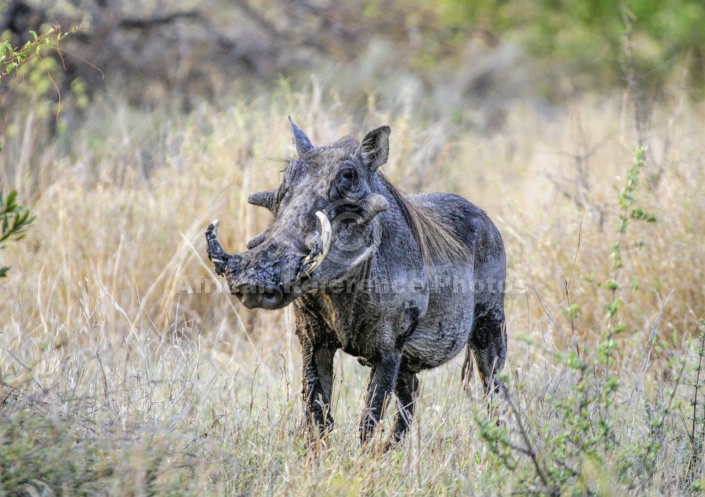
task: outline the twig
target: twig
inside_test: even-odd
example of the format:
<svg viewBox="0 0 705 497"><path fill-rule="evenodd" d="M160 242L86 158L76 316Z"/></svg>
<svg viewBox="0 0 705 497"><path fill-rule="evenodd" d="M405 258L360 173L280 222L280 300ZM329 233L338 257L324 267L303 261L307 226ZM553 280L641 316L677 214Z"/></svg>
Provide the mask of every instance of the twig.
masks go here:
<svg viewBox="0 0 705 497"><path fill-rule="evenodd" d="M532 287L544 311L549 318L552 323L560 333L562 337L565 344L570 347L570 343L568 343L567 338L565 334L545 304L540 294L536 288Z"/></svg>
<svg viewBox="0 0 705 497"><path fill-rule="evenodd" d="M547 494L551 496L556 496L560 495L559 490L553 487L546 476L539 462L535 451L521 420L519 412L514 405L508 392L505 386L500 389L515 418L521 436L526 447L524 450L518 450L522 453L528 456L531 460L534 466L535 470L545 489Z"/></svg>
<svg viewBox="0 0 705 497"><path fill-rule="evenodd" d="M665 410L663 410L663 414L660 420L657 421L654 427L659 430L662 428L671 409L677 389L681 382L682 377L687 363L684 360L683 362ZM652 453L655 449L656 444L650 443L645 454L642 458L639 471L635 471L629 486L629 488L633 488L637 478L643 473L647 462ZM653 473L647 470L647 481L653 477ZM663 444L663 439L661 439L658 444L659 450Z"/></svg>
<svg viewBox="0 0 705 497"><path fill-rule="evenodd" d="M700 334L701 341L698 353L699 357L692 401L693 411L691 423L691 430L689 434L691 449L691 455L686 474L686 483L691 484L695 478L696 469L699 465L702 455L702 449L703 445L702 432L700 438L697 437L696 432L697 425L698 399L701 385L700 383L701 373L703 369L703 359L705 356L705 332ZM705 424L705 411L701 423Z"/></svg>
<svg viewBox="0 0 705 497"><path fill-rule="evenodd" d="M571 286L573 272L575 267L581 243L582 227L582 221L579 226L578 239L574 258L568 278L564 282L564 287L567 303L569 308L571 306L570 295L570 284ZM575 331L575 320L574 316L571 316L571 330L574 342L576 340ZM580 357L580 352L579 343L576 342L575 346L578 357Z"/></svg>
<svg viewBox="0 0 705 497"><path fill-rule="evenodd" d="M179 19L188 19L203 20L200 12L193 10L189 11L176 12L164 15L147 18L126 18L122 19L118 22L118 26L128 29L143 29L172 23Z"/></svg>

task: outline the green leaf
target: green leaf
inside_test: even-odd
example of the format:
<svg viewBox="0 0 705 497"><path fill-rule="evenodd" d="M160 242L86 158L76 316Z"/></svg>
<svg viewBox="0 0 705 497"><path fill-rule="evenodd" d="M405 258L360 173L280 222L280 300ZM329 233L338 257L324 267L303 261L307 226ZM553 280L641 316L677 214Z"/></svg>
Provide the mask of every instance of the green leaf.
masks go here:
<svg viewBox="0 0 705 497"><path fill-rule="evenodd" d="M628 330L627 329L626 325L622 324L618 324L614 326L613 333L615 335L626 332Z"/></svg>
<svg viewBox="0 0 705 497"><path fill-rule="evenodd" d="M621 299L616 299L613 303L605 305L605 309L607 312L608 317L614 317L618 312L623 302Z"/></svg>
<svg viewBox="0 0 705 497"><path fill-rule="evenodd" d="M15 201L17 197L17 192L18 191L14 190L12 191L11 191L7 198L7 205L6 210L10 211L15 209Z"/></svg>
<svg viewBox="0 0 705 497"><path fill-rule="evenodd" d="M567 316L569 320L576 320L579 316L579 305L574 303L561 309L561 312Z"/></svg>
<svg viewBox="0 0 705 497"><path fill-rule="evenodd" d="M642 220L648 223L656 223L657 219L656 215L645 211L640 207L635 207L630 213L630 217L634 219Z"/></svg>

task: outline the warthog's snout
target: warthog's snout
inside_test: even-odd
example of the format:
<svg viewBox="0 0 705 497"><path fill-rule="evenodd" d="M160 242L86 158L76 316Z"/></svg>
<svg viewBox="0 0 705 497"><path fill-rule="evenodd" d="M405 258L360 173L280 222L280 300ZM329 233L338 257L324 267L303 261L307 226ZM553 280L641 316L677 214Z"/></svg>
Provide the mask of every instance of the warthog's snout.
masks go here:
<svg viewBox="0 0 705 497"><path fill-rule="evenodd" d="M208 256L213 263L217 274L227 278L231 293L237 297L247 308L254 308L275 309L281 306L284 300L284 292L279 284L273 281L250 274L242 274L243 257L237 254L233 255L225 253L217 238L218 219L210 224L206 232L206 237L208 248Z"/></svg>
<svg viewBox="0 0 705 497"><path fill-rule="evenodd" d="M284 294L280 286L274 282L264 281L246 281L231 286L230 291L248 308L277 309L284 300Z"/></svg>
<svg viewBox="0 0 705 497"><path fill-rule="evenodd" d="M208 256L214 264L216 274L226 277L231 292L248 308L278 309L287 305L298 295L298 285L309 278L325 259L331 247L332 232L331 223L325 214L319 210L316 214L321 230L317 241L309 252L305 254L298 253L286 244L257 244L245 253L231 255L225 252L217 238L218 221L213 221L208 227L206 234Z"/></svg>

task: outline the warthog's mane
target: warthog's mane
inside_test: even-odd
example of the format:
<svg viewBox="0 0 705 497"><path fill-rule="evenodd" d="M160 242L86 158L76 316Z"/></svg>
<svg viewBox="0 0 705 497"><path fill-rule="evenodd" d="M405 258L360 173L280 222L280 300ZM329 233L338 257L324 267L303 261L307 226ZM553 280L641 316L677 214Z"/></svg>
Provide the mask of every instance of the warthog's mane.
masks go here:
<svg viewBox="0 0 705 497"><path fill-rule="evenodd" d="M453 229L438 211L411 202L402 192L395 188L385 176L380 174L381 179L396 202L419 247L425 263L428 266L450 263L468 263L471 257L470 248L458 238Z"/></svg>

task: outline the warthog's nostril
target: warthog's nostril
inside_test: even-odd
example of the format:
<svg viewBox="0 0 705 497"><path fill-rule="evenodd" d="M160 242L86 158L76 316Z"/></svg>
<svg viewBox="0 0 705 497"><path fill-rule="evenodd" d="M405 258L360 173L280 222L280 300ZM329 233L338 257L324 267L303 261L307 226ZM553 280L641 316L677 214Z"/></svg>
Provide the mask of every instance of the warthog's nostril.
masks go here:
<svg viewBox="0 0 705 497"><path fill-rule="evenodd" d="M278 289L274 290L269 290L262 293L262 298L267 302L274 305L278 304L281 300L282 294Z"/></svg>

